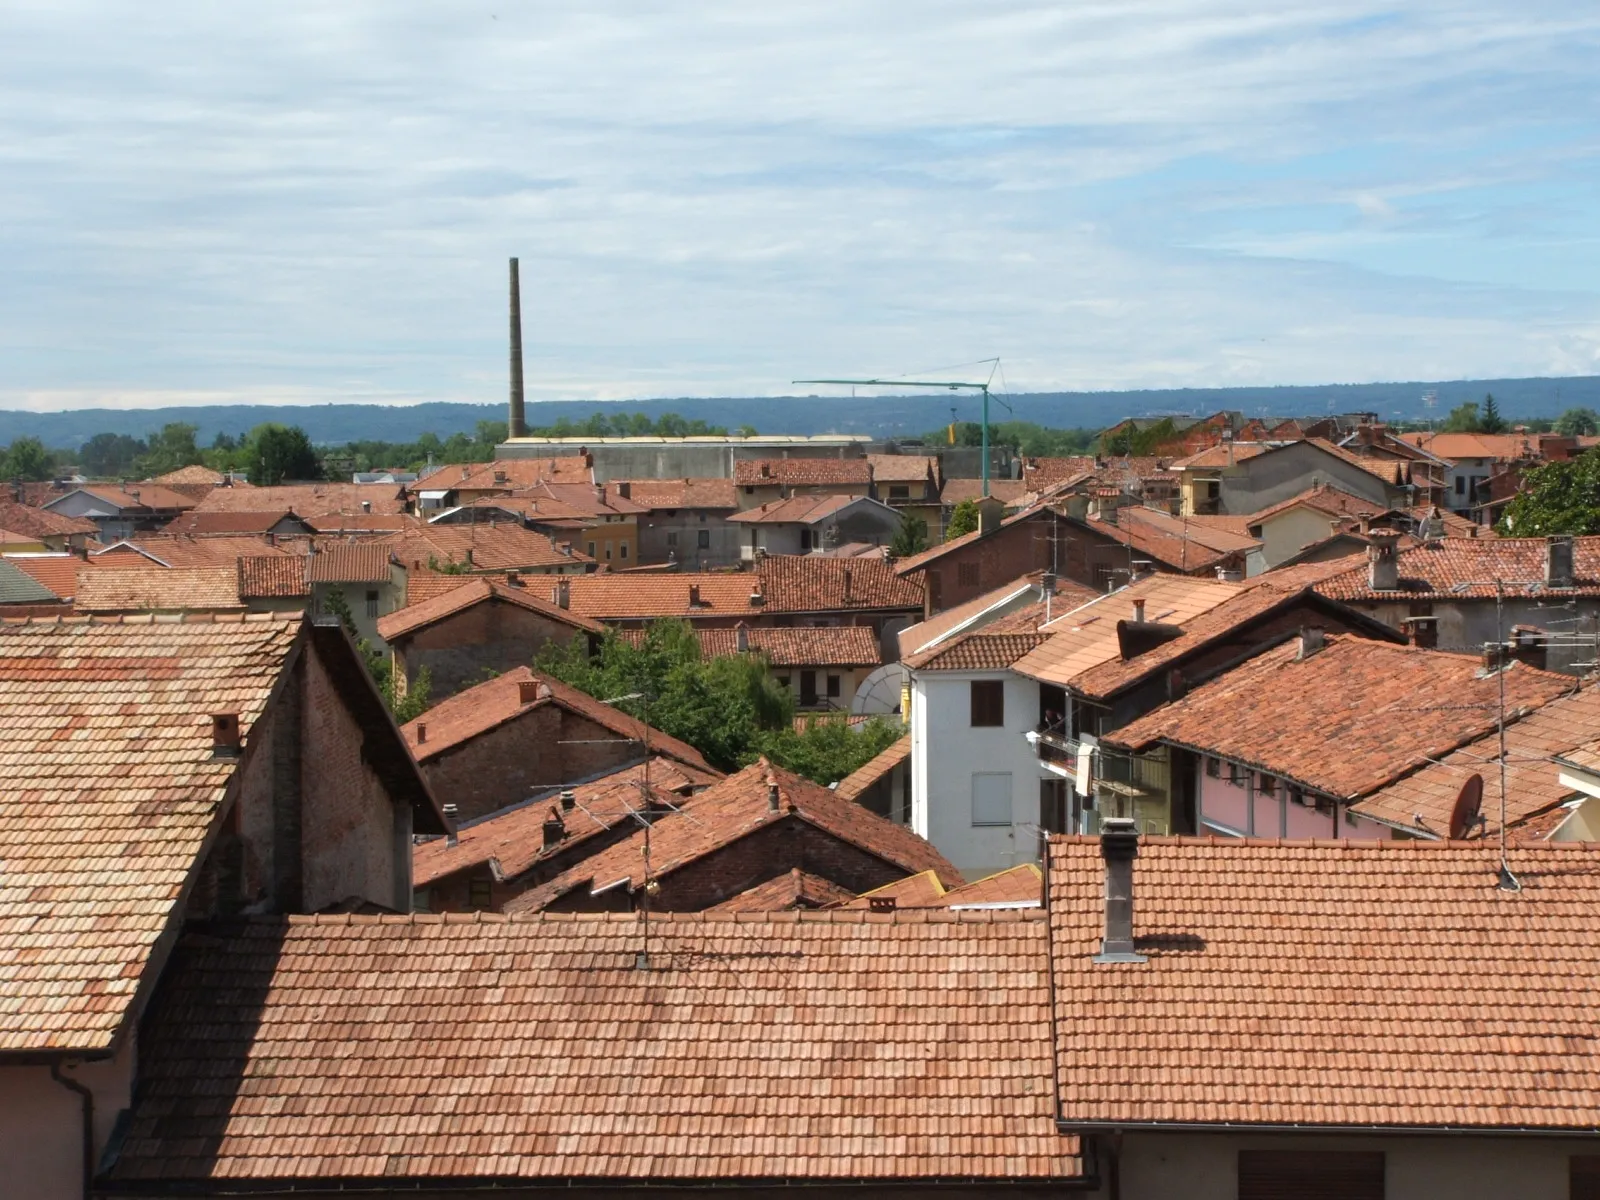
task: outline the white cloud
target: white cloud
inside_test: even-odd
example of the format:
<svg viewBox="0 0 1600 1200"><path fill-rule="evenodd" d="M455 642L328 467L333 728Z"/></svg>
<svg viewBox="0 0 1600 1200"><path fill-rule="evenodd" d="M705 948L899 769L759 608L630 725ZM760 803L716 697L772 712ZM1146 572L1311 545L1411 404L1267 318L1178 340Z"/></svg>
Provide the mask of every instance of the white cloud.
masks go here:
<svg viewBox="0 0 1600 1200"><path fill-rule="evenodd" d="M1002 353L1013 388L1388 379L1592 368L1600 295L1570 280L1600 256L1574 229L1541 227L1531 271L1511 270L1537 204L1595 186L1595 130L1585 127L1600 15L1571 4L1315 2L1272 11L1236 0L1102 4L957 3L435 4L117 5L81 0L0 13L0 247L9 269L0 297L0 404L148 403L151 397L495 400L503 393L504 258L522 256L531 394L546 397L782 392L798 373L888 370Z"/></svg>

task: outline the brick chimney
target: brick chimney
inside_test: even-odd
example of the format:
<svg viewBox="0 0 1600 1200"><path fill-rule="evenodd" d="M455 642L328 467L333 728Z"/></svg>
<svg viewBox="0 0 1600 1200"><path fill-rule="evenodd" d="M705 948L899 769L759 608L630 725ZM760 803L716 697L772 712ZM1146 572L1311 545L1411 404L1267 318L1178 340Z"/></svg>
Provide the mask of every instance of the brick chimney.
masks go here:
<svg viewBox="0 0 1600 1200"><path fill-rule="evenodd" d="M543 847L548 848L559 843L565 837L565 825L559 809L552 806L543 824Z"/></svg>
<svg viewBox="0 0 1600 1200"><path fill-rule="evenodd" d="M534 679L527 679L518 681L518 692L519 704L525 705L536 703L540 698L541 681Z"/></svg>
<svg viewBox="0 0 1600 1200"><path fill-rule="evenodd" d="M1572 536L1558 535L1547 538L1545 550L1545 586L1553 588L1567 588L1573 586L1575 576L1574 557L1574 542Z"/></svg>
<svg viewBox="0 0 1600 1200"><path fill-rule="evenodd" d="M553 602L560 608L565 610L570 608L570 582L564 577L558 577L553 590Z"/></svg>
<svg viewBox="0 0 1600 1200"><path fill-rule="evenodd" d="M1324 630L1317 626L1304 626L1299 633L1299 643L1296 654L1296 661L1304 661L1322 649L1325 645Z"/></svg>
<svg viewBox="0 0 1600 1200"><path fill-rule="evenodd" d="M1101 821L1101 853L1105 865L1104 928L1101 952L1094 957L1095 963L1143 963L1147 958L1136 953L1134 947L1134 927L1133 864L1138 854L1138 835L1135 821L1131 818L1109 817Z"/></svg>
<svg viewBox="0 0 1600 1200"><path fill-rule="evenodd" d="M842 573L843 600L846 602L852 602L852 570L847 566Z"/></svg>
<svg viewBox="0 0 1600 1200"><path fill-rule="evenodd" d="M1368 566L1368 582L1371 589L1377 591L1388 591L1397 590L1399 585L1398 568L1398 535L1390 532L1375 532L1369 535Z"/></svg>
<svg viewBox="0 0 1600 1200"><path fill-rule="evenodd" d="M446 844L448 848L455 848L458 844L458 828L457 823L459 815L459 806L454 803L446 803L442 807L448 830Z"/></svg>
<svg viewBox="0 0 1600 1200"><path fill-rule="evenodd" d="M780 811L780 802L781 798L779 785L774 778L769 777L767 781L767 791L768 811L774 813Z"/></svg>
<svg viewBox="0 0 1600 1200"><path fill-rule="evenodd" d="M415 727L417 745L426 744L427 726L425 722L418 722Z"/></svg>
<svg viewBox="0 0 1600 1200"><path fill-rule="evenodd" d="M699 586L695 584L691 584L688 588L688 606L691 608L697 608L701 607L701 598Z"/></svg>
<svg viewBox="0 0 1600 1200"><path fill-rule="evenodd" d="M1145 598L1137 598L1132 601L1133 607L1133 622L1141 624L1145 622L1146 602Z"/></svg>
<svg viewBox="0 0 1600 1200"><path fill-rule="evenodd" d="M617 497L624 500L631 500L631 481L618 481L615 486Z"/></svg>
<svg viewBox="0 0 1600 1200"><path fill-rule="evenodd" d="M241 752L241 738L238 713L220 713L211 715L212 739L212 758L238 758Z"/></svg>

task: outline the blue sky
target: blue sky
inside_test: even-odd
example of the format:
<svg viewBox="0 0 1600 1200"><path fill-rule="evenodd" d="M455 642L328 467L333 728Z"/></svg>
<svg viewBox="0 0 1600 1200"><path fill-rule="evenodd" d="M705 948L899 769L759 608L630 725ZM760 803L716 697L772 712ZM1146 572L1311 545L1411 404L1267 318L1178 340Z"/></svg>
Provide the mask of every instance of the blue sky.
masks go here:
<svg viewBox="0 0 1600 1200"><path fill-rule="evenodd" d="M436 3L111 4L90 0L7 0L0 21L0 407L36 409L218 402L501 400L505 387L505 258L521 256L530 398L781 394L797 376L886 374L1000 354L1012 390L1225 385L1600 373L1600 6L1554 2L1260 3L738 2Z"/></svg>

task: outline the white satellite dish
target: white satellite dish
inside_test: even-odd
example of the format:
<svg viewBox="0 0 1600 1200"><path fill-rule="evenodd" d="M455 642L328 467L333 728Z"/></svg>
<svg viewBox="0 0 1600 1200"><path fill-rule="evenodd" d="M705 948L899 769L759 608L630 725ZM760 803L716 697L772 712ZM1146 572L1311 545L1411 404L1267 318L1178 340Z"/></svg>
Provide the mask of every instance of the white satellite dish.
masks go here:
<svg viewBox="0 0 1600 1200"><path fill-rule="evenodd" d="M898 661L880 667L867 676L858 687L850 705L850 714L865 716L897 714L900 710L902 693L906 680L905 670Z"/></svg>

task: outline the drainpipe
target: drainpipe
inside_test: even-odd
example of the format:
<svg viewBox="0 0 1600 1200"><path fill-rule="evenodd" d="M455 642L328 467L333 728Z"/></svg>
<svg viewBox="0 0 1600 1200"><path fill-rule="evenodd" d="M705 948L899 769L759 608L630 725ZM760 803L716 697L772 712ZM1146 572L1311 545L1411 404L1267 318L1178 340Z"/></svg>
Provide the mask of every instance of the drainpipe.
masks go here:
<svg viewBox="0 0 1600 1200"><path fill-rule="evenodd" d="M91 1089L79 1082L60 1073L62 1062L58 1060L51 1064L50 1073L53 1080L79 1095L81 1104L82 1135L81 1162L82 1194L84 1200L90 1200L94 1165L94 1098Z"/></svg>

